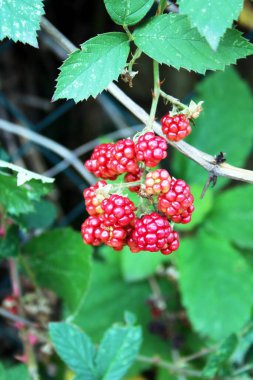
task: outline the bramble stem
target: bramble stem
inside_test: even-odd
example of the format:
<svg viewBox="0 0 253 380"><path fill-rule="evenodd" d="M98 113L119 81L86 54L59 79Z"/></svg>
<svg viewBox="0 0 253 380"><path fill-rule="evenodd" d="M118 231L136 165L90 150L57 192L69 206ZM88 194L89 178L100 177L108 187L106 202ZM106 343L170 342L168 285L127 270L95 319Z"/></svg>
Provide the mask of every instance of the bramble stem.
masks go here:
<svg viewBox="0 0 253 380"><path fill-rule="evenodd" d="M137 48L134 53L131 60L130 61L128 65L128 71L131 72L132 72L133 66L138 58L141 56L142 52L142 50L138 48Z"/></svg>
<svg viewBox="0 0 253 380"><path fill-rule="evenodd" d="M130 41L133 41L134 40L133 36L130 31L127 25L123 25L123 29L124 29L126 33L129 38Z"/></svg>
<svg viewBox="0 0 253 380"><path fill-rule="evenodd" d="M182 109L184 109L188 108L188 106L182 103L176 98L172 96L167 94L163 91L160 88L160 95L169 102L174 105Z"/></svg>
<svg viewBox="0 0 253 380"><path fill-rule="evenodd" d="M160 94L160 88L159 69L159 64L157 61L153 60L153 64L154 82L154 87L153 98L151 106L150 114L147 126L150 127L152 127L155 120L155 117L158 103Z"/></svg>
<svg viewBox="0 0 253 380"><path fill-rule="evenodd" d="M171 373L180 374L191 377L199 378L203 379L202 372L186 368L180 367L173 363L170 363L160 359L159 357L148 357L140 355L138 356L137 357L137 361L152 364L159 367L166 369Z"/></svg>

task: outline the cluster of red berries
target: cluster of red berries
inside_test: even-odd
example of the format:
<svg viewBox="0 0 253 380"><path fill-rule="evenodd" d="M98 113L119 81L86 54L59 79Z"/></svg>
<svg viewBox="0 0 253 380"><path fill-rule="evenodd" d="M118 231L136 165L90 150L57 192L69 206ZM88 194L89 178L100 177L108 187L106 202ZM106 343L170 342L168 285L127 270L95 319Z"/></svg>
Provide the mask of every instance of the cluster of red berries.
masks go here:
<svg viewBox="0 0 253 380"><path fill-rule="evenodd" d="M96 184L83 191L87 211L90 216L83 222L81 230L84 243L96 246L105 244L119 251L126 245L135 253L142 251L159 252L166 256L179 248L179 234L173 230L173 223L189 223L194 209L193 203L194 199L187 184L183 181L171 177L167 170L163 169L149 170L159 164L167 155L167 141L162 137L157 136L152 132L146 132L138 137L136 142L129 139L124 139L114 143L102 144L95 148L90 158L85 164L86 169L103 180L99 180ZM125 184L130 190L136 192L140 197L140 203L138 207L126 196L116 193L116 188L122 191L123 185L108 185L104 179L114 180L122 173L126 173L124 178ZM178 117L172 126L178 121L182 123L182 114ZM178 128L182 131L183 127Z"/></svg>

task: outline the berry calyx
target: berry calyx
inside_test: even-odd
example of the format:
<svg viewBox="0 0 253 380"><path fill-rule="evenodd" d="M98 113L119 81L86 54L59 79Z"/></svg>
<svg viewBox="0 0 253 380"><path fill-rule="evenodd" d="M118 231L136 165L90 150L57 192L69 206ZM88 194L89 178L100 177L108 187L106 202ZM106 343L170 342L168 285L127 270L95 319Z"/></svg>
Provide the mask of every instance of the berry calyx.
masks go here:
<svg viewBox="0 0 253 380"><path fill-rule="evenodd" d="M104 212L101 207L102 201L106 198L101 194L97 193L96 190L107 185L106 181L99 180L95 185L94 185L84 190L83 194L85 201L86 209L90 216L96 215L96 216L103 213Z"/></svg>
<svg viewBox="0 0 253 380"><path fill-rule="evenodd" d="M126 226L132 224L135 218L134 212L136 208L134 204L131 200L126 197L117 194L113 194L108 198L104 199L101 206L104 213L104 218L105 224L112 225Z"/></svg>
<svg viewBox="0 0 253 380"><path fill-rule="evenodd" d="M147 193L151 195L155 195L168 192L170 188L171 179L170 175L167 170L163 169L157 169L156 171L150 172L146 175L145 184L145 189Z"/></svg>
<svg viewBox="0 0 253 380"><path fill-rule="evenodd" d="M167 157L167 144L166 140L162 137L157 136L152 132L147 132L139 137L135 146L136 152L137 161L144 162L147 167L153 167L159 164L161 160Z"/></svg>
<svg viewBox="0 0 253 380"><path fill-rule="evenodd" d="M118 174L122 174L127 172L132 173L137 173L139 170L138 164L136 159L135 146L134 142L132 140L128 139L123 139L114 144L114 146L111 153L111 159L109 163L108 162L108 167Z"/></svg>
<svg viewBox="0 0 253 380"><path fill-rule="evenodd" d="M170 141L174 141L177 142L185 138L190 134L192 129L191 128L189 120L184 114L179 114L172 116L168 114L161 119L162 129L163 132Z"/></svg>
<svg viewBox="0 0 253 380"><path fill-rule="evenodd" d="M133 252L137 252L141 250L153 252L156 252L163 249L166 254L171 246L170 245L175 239L174 231L170 225L169 221L164 217L154 212L153 213L145 215L141 218L135 220L134 227L132 231L128 240L128 245Z"/></svg>
<svg viewBox="0 0 253 380"><path fill-rule="evenodd" d="M194 198L190 191L190 187L186 183L186 182L180 179L176 180L177 179L172 179L170 189L167 193L158 196L158 210L162 212L171 220L176 223L181 223L186 224L191 221L191 216L194 210L193 202Z"/></svg>
<svg viewBox="0 0 253 380"><path fill-rule="evenodd" d="M96 147L93 152L90 159L85 162L85 166L87 170L95 175L96 177L105 179L109 179L113 180L117 178L118 174L117 172L108 165L110 161L112 158L112 154L114 146L114 144L110 143L106 143L108 144L102 144Z"/></svg>

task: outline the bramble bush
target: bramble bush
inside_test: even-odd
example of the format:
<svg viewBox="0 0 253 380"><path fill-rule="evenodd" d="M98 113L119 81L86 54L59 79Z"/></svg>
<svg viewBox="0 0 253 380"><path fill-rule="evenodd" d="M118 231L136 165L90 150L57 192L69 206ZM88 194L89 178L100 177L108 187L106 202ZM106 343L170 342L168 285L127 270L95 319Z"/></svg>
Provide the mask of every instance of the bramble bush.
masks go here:
<svg viewBox="0 0 253 380"><path fill-rule="evenodd" d="M111 141L105 138L90 154L83 166L75 164L86 182L83 192L85 208L81 233L69 227L57 229L54 224L58 212L51 195L57 186L53 178L38 174L11 163L8 154L0 163L0 259L9 264L12 292L2 300L0 315L8 320L18 332L23 354L0 363L0 379L39 380L55 379L96 380L236 379L245 380L252 378L253 321L252 317L253 295L252 224L253 172L240 168L251 162L253 131L253 98L248 86L233 66L237 60L253 54L253 44L238 29L235 24L243 8L243 0L220 1L180 0L172 3L165 0L104 0L101 4L117 26L115 31L99 34L86 41L73 51L73 45L45 20L43 1L10 0L0 2L0 39L9 38L38 48L37 33L41 26L69 55L60 68L53 100L72 99L77 102L96 97L106 89L144 124L142 129L127 138ZM186 104L164 91L160 68L161 64L198 73L201 77L192 97ZM117 80L139 87L138 76L142 69L139 59L144 55L148 56L153 65L153 89L150 98L151 105L149 115L112 82ZM162 100L169 106L164 116L158 111ZM71 161L71 154L65 149L66 159ZM5 129L5 123L0 121L0 129ZM249 183L232 182L233 178Z"/></svg>

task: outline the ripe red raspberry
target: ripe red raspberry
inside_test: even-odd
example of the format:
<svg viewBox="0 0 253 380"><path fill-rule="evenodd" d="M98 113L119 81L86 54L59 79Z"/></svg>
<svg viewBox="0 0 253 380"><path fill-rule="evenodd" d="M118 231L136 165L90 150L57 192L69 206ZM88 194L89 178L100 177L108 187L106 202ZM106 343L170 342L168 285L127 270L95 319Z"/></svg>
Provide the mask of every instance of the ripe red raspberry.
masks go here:
<svg viewBox="0 0 253 380"><path fill-rule="evenodd" d="M157 213L153 212L153 213L146 215L139 219L135 219L134 227L130 236L128 240L128 245L132 252L137 252L141 250L153 252L156 252L160 250L164 250L164 252L167 252L175 238L174 232L168 220Z"/></svg>
<svg viewBox="0 0 253 380"><path fill-rule="evenodd" d="M136 151L137 161L141 161L145 163L149 167L153 167L159 164L159 162L167 156L167 145L166 140L162 137L157 136L152 132L148 132L139 137L136 144Z"/></svg>
<svg viewBox="0 0 253 380"><path fill-rule="evenodd" d="M172 116L168 114L161 119L162 129L163 132L170 141L176 141L176 142L181 140L188 136L191 132L191 127L189 121L184 114L179 114Z"/></svg>
<svg viewBox="0 0 253 380"><path fill-rule="evenodd" d="M135 174L131 173L127 173L124 177L124 181L128 183L130 182L134 182L140 180L141 177L143 173L144 172L140 170ZM138 192L140 189L140 185L138 186L130 186L128 189L133 192Z"/></svg>
<svg viewBox="0 0 253 380"><path fill-rule="evenodd" d="M114 170L108 166L109 163L112 158L112 152L115 144L109 143L106 144L102 144L96 147L93 152L90 159L85 162L85 166L87 170L95 175L96 177L105 179L109 179L113 180L117 178L118 173Z"/></svg>
<svg viewBox="0 0 253 380"><path fill-rule="evenodd" d="M106 181L99 180L95 185L94 185L84 190L83 194L85 201L86 208L87 212L91 215L98 215L103 213L103 211L101 207L101 203L105 198L102 194L98 194L97 195L96 190L107 185Z"/></svg>
<svg viewBox="0 0 253 380"><path fill-rule="evenodd" d="M179 223L188 224L191 220L191 215L194 210L193 202L194 198L190 191L190 187L186 183L185 181L181 180L172 179L171 184L170 190L166 194L158 195L158 210L162 212L174 222Z"/></svg>
<svg viewBox="0 0 253 380"><path fill-rule="evenodd" d="M102 244L101 235L103 230L101 226L103 222L103 217L102 215L100 216L91 216L86 219L83 223L81 227L82 238L83 238L84 243L95 246L98 246Z"/></svg>
<svg viewBox="0 0 253 380"><path fill-rule="evenodd" d="M136 159L135 146L134 142L132 140L128 139L124 139L119 141L114 145L114 146L112 150L112 155L111 159L109 163L109 168L111 169L118 174L120 174L128 172L133 173L137 173L139 170L138 164Z"/></svg>
<svg viewBox="0 0 253 380"><path fill-rule="evenodd" d="M104 199L101 206L104 213L105 224L114 225L116 224L120 226L126 226L132 224L135 218L134 212L136 208L134 204L131 200L126 197L117 194L113 194L108 198Z"/></svg>
<svg viewBox="0 0 253 380"><path fill-rule="evenodd" d="M145 188L147 193L151 195L154 195L168 192L170 188L171 179L170 175L167 170L163 169L157 169L156 171L150 172L146 175L145 184Z"/></svg>

